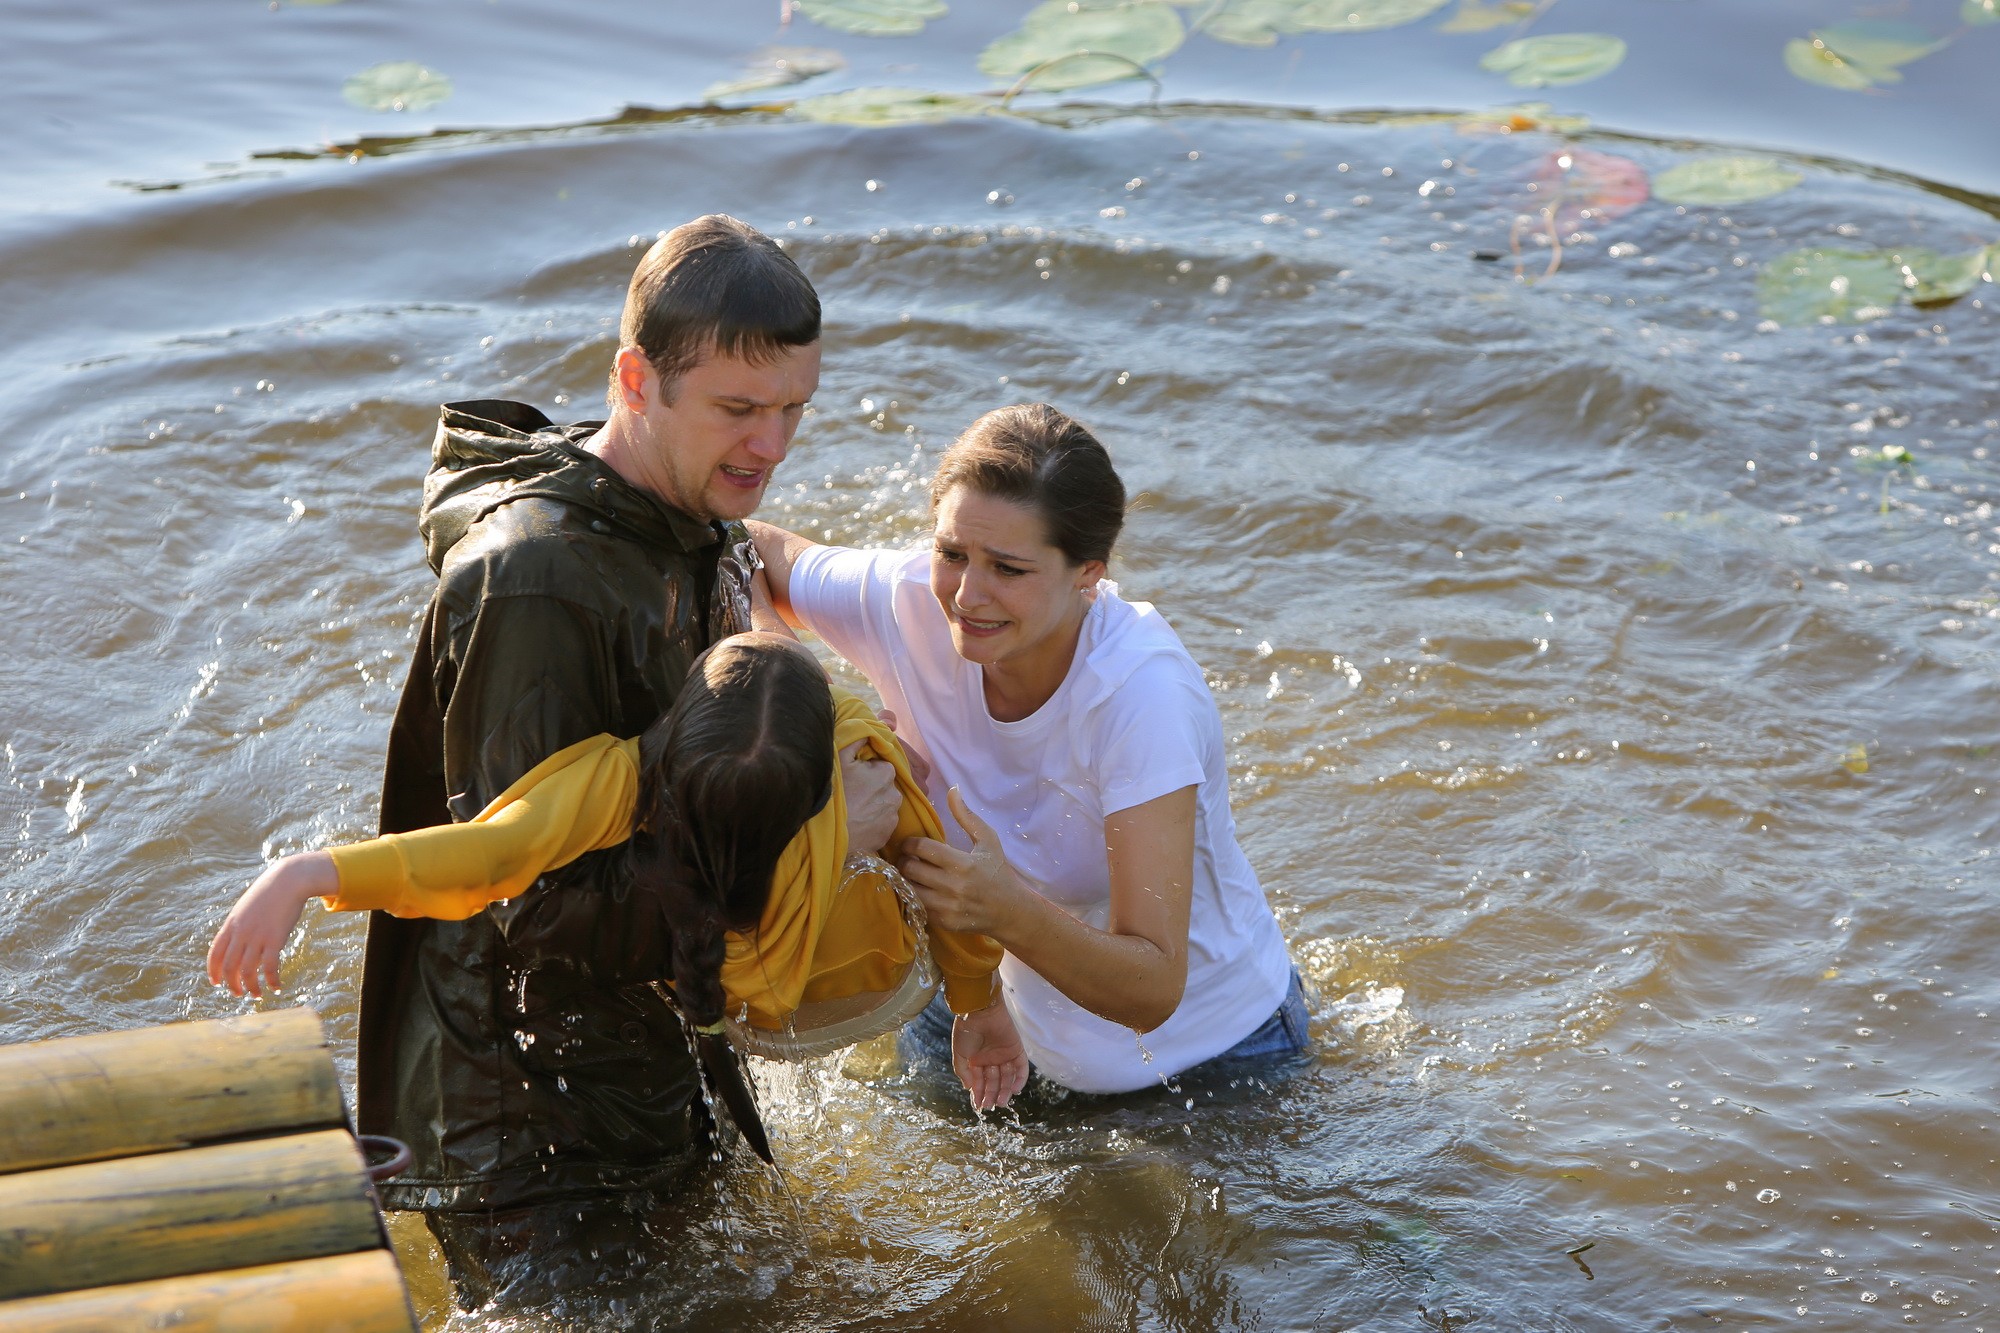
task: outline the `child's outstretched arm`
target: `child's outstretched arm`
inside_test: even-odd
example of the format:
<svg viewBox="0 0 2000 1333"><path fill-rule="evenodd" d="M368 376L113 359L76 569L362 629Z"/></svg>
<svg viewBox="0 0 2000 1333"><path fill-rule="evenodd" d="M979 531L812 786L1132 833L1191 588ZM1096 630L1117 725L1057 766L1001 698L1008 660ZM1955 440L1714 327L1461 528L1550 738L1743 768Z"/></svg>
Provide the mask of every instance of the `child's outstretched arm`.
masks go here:
<svg viewBox="0 0 2000 1333"><path fill-rule="evenodd" d="M240 897L217 934L207 955L208 977L212 984L226 986L234 994L264 998L266 985L274 995L279 989L279 963L283 947L295 927L309 898L337 893L340 884L333 860L325 851L290 855L268 866Z"/></svg>

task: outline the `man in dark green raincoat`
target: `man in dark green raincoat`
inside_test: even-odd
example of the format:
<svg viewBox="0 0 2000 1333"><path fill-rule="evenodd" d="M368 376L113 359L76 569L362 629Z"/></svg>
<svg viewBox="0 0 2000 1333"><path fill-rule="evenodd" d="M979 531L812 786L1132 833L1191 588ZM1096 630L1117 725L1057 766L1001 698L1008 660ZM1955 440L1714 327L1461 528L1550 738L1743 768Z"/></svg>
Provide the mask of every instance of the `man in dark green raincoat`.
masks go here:
<svg viewBox="0 0 2000 1333"><path fill-rule="evenodd" d="M773 241L736 220L711 215L670 232L644 256L628 288L605 420L558 427L531 406L489 399L443 408L419 526L438 579L390 736L380 820L384 833L469 819L542 758L597 733L636 735L672 705L691 660L717 638L748 627L750 549L740 522L760 501L819 380L820 304L809 281ZM424 1210L467 1305L567 1268L584 1284L601 1277L576 1249L614 1264L604 1233L644 1218L649 1201L680 1184L711 1149L697 1066L662 980L671 974L671 915L632 887L619 849L605 849L541 878L531 891L462 922L371 917L365 961L359 1045L359 1129L406 1141L415 1163L381 1190L386 1207Z"/></svg>

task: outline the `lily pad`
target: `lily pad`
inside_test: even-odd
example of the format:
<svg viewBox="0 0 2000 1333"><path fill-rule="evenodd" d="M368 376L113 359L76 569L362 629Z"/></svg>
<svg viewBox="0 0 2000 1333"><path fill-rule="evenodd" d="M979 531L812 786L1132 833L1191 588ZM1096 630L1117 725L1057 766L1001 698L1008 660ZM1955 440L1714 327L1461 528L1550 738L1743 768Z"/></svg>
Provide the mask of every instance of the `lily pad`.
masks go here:
<svg viewBox="0 0 2000 1333"><path fill-rule="evenodd" d="M1979 25L2000 23L2000 0L1963 0L1960 12L1961 21L1969 25Z"/></svg>
<svg viewBox="0 0 2000 1333"><path fill-rule="evenodd" d="M1784 56L1788 70L1803 80L1843 90L1857 91L1902 81L1899 67L1930 54L1947 44L1913 25L1893 22L1856 21L1814 30L1810 39L1795 39L1785 45Z"/></svg>
<svg viewBox="0 0 2000 1333"><path fill-rule="evenodd" d="M1788 252L1769 262L1758 276L1759 304L1765 316L1782 324L1798 326L1822 322L1861 322L1888 314L1905 292L1903 272L1887 253L1810 248Z"/></svg>
<svg viewBox="0 0 2000 1333"><path fill-rule="evenodd" d="M348 79L343 87L343 96L352 104L370 111L410 111L427 109L447 99L453 91L452 81L446 76L417 62L401 61L378 64Z"/></svg>
<svg viewBox="0 0 2000 1333"><path fill-rule="evenodd" d="M825 48L773 46L754 53L743 78L712 84L702 94L703 100L712 102L735 96L791 85L844 68L847 62L839 52Z"/></svg>
<svg viewBox="0 0 2000 1333"><path fill-rule="evenodd" d="M937 0L793 0L798 11L822 26L859 36L906 36L918 34L928 21L948 13L947 6Z"/></svg>
<svg viewBox="0 0 2000 1333"><path fill-rule="evenodd" d="M1504 74L1515 86L1536 88L1572 84L1599 77L1620 65L1628 48L1622 39L1602 34L1570 33L1530 37L1508 42L1480 59L1481 67L1490 72Z"/></svg>
<svg viewBox="0 0 2000 1333"><path fill-rule="evenodd" d="M1145 76L1147 64L1172 54L1184 42L1185 30L1178 12L1163 0L1131 0L1127 3L1081 3L1077 0L1045 0L1027 15L1019 29L994 41L979 55L978 68L988 76L1044 91L1059 91Z"/></svg>
<svg viewBox="0 0 2000 1333"><path fill-rule="evenodd" d="M1992 248L1988 246L1964 255L1945 255L1926 249L1910 249L1891 254L1891 261L1898 265L1903 286L1912 301L1919 305L1942 304L1962 297L1978 286L1994 257Z"/></svg>
<svg viewBox="0 0 2000 1333"><path fill-rule="evenodd" d="M1624 216L1644 203L1650 194L1646 170L1633 159L1587 149L1565 148L1548 153L1538 164L1532 178L1534 207L1539 210L1555 209L1555 224L1559 231L1569 231L1586 224Z"/></svg>
<svg viewBox="0 0 2000 1333"><path fill-rule="evenodd" d="M1438 30L1447 33L1469 33L1486 31L1519 23L1533 17L1539 7L1531 0L1505 0L1501 3L1489 4L1476 0L1460 0L1459 8L1450 19L1439 25Z"/></svg>
<svg viewBox="0 0 2000 1333"><path fill-rule="evenodd" d="M1666 202L1702 206L1731 206L1771 197L1793 188L1804 180L1803 174L1764 157L1732 156L1694 160L1662 172L1653 182L1653 194Z"/></svg>
<svg viewBox="0 0 2000 1333"><path fill-rule="evenodd" d="M1859 66L1878 69L1893 69L1935 52L1948 44L1945 40L1934 39L1925 30L1907 23L1876 21L1852 21L1814 30L1813 36L1842 59Z"/></svg>
<svg viewBox="0 0 2000 1333"><path fill-rule="evenodd" d="M1401 26L1426 18L1447 4L1450 0L1298 0L1289 6L1292 12L1287 21L1287 32L1365 32Z"/></svg>
<svg viewBox="0 0 2000 1333"><path fill-rule="evenodd" d="M811 121L873 128L947 121L991 114L995 108L991 99L897 87L868 87L821 95L794 102L790 108L792 114Z"/></svg>
<svg viewBox="0 0 2000 1333"><path fill-rule="evenodd" d="M1880 75L1887 75L1879 81L1894 82L1901 78L1894 70L1881 71L1862 68L1844 60L1820 42L1801 38L1789 41L1784 49L1784 61L1788 70L1801 80L1841 90L1860 91L1874 87Z"/></svg>
<svg viewBox="0 0 2000 1333"><path fill-rule="evenodd" d="M1222 4L1206 9L1194 30L1219 41L1247 47L1269 47L1290 30L1286 25L1293 10L1297 7L1293 0L1223 0Z"/></svg>

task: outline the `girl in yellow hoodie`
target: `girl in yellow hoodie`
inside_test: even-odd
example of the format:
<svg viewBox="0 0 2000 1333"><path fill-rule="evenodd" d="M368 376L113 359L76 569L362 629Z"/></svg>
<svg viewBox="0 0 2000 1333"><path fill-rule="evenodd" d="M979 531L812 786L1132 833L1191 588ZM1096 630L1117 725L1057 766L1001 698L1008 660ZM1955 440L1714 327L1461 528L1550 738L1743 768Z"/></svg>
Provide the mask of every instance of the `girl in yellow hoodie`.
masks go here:
<svg viewBox="0 0 2000 1333"><path fill-rule="evenodd" d="M902 802L890 849L909 836L943 838L940 823L892 733L859 699L833 688L808 650L784 636L754 633L722 640L696 661L672 710L639 738L591 737L548 757L467 823L437 826L284 858L266 869L234 906L208 952L208 977L239 995L277 991L279 957L309 898L319 896L330 910L383 910L397 916L460 919L530 889L537 877L595 849L627 844L633 892L651 894L672 930L673 952L662 976L696 1033L719 1034L733 1018L739 1043L766 1055L807 1054L815 1049L794 1027L804 1021L854 1041L870 1024L853 1016L869 1009L876 1028L928 992L918 951L926 943L954 1012L1001 1012L995 975L1001 951L989 938L930 929L920 941L921 909L905 906L881 861L848 846L847 813L835 751L859 743L861 757L890 762ZM1025 1079L1027 1061L1008 1024L956 1064L976 1106L1004 1105Z"/></svg>

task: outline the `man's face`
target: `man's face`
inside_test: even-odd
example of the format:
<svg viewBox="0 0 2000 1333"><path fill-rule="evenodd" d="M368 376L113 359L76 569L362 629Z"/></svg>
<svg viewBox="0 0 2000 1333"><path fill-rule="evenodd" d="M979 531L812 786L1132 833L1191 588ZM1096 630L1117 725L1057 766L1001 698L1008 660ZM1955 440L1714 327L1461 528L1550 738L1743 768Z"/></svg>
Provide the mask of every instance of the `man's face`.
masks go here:
<svg viewBox="0 0 2000 1333"><path fill-rule="evenodd" d="M638 466L641 484L678 510L700 519L744 519L758 507L777 465L784 460L806 405L818 386L821 352L818 343L786 349L776 361L760 365L732 356L710 355L682 376L671 404L657 391L648 394L641 420Z"/></svg>

